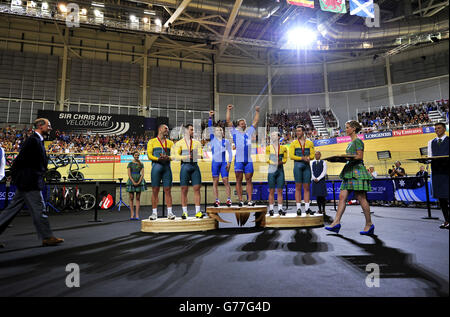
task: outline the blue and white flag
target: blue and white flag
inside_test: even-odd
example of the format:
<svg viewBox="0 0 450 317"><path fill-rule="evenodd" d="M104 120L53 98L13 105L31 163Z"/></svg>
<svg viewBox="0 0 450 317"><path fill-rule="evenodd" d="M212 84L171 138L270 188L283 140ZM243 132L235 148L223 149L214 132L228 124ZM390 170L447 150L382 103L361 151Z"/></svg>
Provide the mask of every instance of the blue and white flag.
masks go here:
<svg viewBox="0 0 450 317"><path fill-rule="evenodd" d="M394 187L394 191L395 199L399 201L410 202L426 202L427 200L426 195L425 182L423 178L415 177L407 177L403 178L397 178L393 179ZM432 190L431 181L428 181L429 198L430 202L435 202L436 199L432 197Z"/></svg>
<svg viewBox="0 0 450 317"><path fill-rule="evenodd" d="M374 5L373 0L350 0L350 14L359 16L364 17L374 18L375 17L374 12Z"/></svg>

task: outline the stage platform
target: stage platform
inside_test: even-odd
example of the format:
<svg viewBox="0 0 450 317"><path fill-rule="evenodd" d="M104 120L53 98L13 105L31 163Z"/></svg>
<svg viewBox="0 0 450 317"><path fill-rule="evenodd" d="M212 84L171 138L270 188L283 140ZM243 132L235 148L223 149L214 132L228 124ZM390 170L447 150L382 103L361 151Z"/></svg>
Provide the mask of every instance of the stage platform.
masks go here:
<svg viewBox="0 0 450 317"><path fill-rule="evenodd" d="M145 219L141 221L141 232L152 233L168 233L205 231L214 230L219 228L219 223L232 223L224 219L218 214L223 213L234 213L236 218L237 224L242 227L246 224L252 213L255 213L253 221L256 227L277 228L302 228L323 226L324 223L322 214L296 216L296 213L289 213L284 216L275 215L270 217L266 211L268 207L260 205L252 207L247 206L241 207L236 206L228 207L208 207L206 211L208 216L204 218L200 219L193 217L189 217L186 219L178 218L171 220L164 218L159 218L156 220Z"/></svg>
<svg viewBox="0 0 450 317"><path fill-rule="evenodd" d="M153 220L145 219L141 221L141 232L154 233L189 232L204 231L213 230L217 228L217 223L215 219L207 217L201 219L193 217L189 217L186 219L178 218L171 220L164 218L158 218L157 220Z"/></svg>
<svg viewBox="0 0 450 317"><path fill-rule="evenodd" d="M265 220L265 228L297 228L312 227L323 226L324 222L323 215L321 214L308 215L302 214L303 215L298 217L296 213L288 213L284 216L276 215L272 216L266 215Z"/></svg>
<svg viewBox="0 0 450 317"><path fill-rule="evenodd" d="M210 217L217 220L218 222L227 223L231 222L225 220L220 217L219 213L233 213L235 214L238 225L242 226L246 223L249 218L251 213L255 213L255 217L254 221L256 227L264 227L265 223L265 215L267 211L267 206L263 205L257 205L252 207L248 206L238 207L240 206L222 207L224 206L218 207L207 207L206 212L208 215Z"/></svg>

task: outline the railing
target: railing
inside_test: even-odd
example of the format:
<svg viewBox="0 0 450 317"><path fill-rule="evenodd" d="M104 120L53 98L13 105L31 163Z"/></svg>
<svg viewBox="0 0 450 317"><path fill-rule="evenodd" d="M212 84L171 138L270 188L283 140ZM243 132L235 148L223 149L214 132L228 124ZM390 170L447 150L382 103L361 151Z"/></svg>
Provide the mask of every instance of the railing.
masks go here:
<svg viewBox="0 0 450 317"><path fill-rule="evenodd" d="M335 117L336 122L336 126L332 127L334 126L329 126L332 128L339 128L340 126L339 120L335 113L334 112L332 108L329 109L333 115L334 119Z"/></svg>

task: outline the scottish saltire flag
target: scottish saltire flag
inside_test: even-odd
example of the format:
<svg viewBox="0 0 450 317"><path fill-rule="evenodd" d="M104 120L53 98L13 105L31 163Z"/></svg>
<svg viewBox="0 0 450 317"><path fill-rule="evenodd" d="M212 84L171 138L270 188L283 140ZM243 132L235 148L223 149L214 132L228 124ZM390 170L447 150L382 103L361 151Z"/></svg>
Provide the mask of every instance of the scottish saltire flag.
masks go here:
<svg viewBox="0 0 450 317"><path fill-rule="evenodd" d="M324 11L328 11L336 13L340 13L344 14L348 11L346 11L346 7L345 0L319 0L321 8Z"/></svg>
<svg viewBox="0 0 450 317"><path fill-rule="evenodd" d="M364 17L374 18L374 5L373 0L350 0L350 14L359 16Z"/></svg>
<svg viewBox="0 0 450 317"><path fill-rule="evenodd" d="M314 0L287 0L287 3L293 5L302 6L312 8L314 8Z"/></svg>
<svg viewBox="0 0 450 317"><path fill-rule="evenodd" d="M396 201L413 202L427 202L425 183L423 178L418 178L412 177L410 178L397 178L393 180L394 184L394 193ZM432 197L431 183L429 180L428 184L429 194L429 199L431 203L437 200Z"/></svg>

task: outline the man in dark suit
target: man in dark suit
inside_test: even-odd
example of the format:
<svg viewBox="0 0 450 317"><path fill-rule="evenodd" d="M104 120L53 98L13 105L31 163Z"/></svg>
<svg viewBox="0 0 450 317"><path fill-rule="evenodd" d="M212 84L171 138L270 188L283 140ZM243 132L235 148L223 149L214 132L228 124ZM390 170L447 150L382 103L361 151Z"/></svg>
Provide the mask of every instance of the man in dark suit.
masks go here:
<svg viewBox="0 0 450 317"><path fill-rule="evenodd" d="M426 177L428 176L428 172L424 170L426 169L425 168L424 166L420 166L420 170L416 173L416 177Z"/></svg>
<svg viewBox="0 0 450 317"><path fill-rule="evenodd" d="M44 246L57 245L65 240L53 236L47 216L45 203L42 195L42 191L45 186L43 176L47 169L48 161L44 145L43 136L48 134L51 129L50 121L44 118L35 119L34 126L34 133L26 139L18 155L12 164L11 171L12 182L16 187L15 195L9 206L4 211L0 213L0 235L7 228L9 224L22 209L25 203L31 215L39 237L42 239Z"/></svg>
<svg viewBox="0 0 450 317"><path fill-rule="evenodd" d="M439 227L442 229L449 229L449 174L448 167L449 159L447 158L438 159L431 162L432 181L433 197L438 199L444 216L444 223ZM446 127L444 123L438 122L434 126L437 137L428 142L428 157L441 156L449 156L449 138L446 134Z"/></svg>

